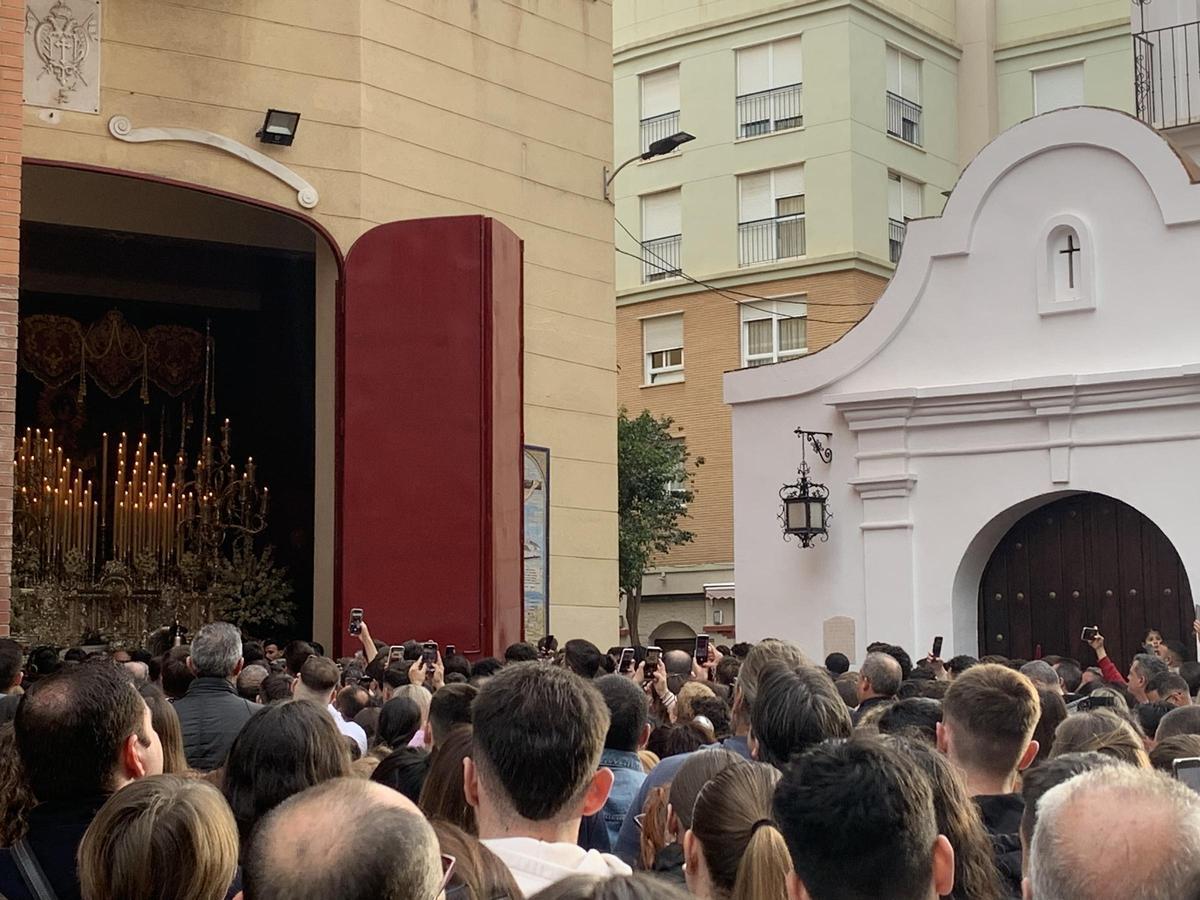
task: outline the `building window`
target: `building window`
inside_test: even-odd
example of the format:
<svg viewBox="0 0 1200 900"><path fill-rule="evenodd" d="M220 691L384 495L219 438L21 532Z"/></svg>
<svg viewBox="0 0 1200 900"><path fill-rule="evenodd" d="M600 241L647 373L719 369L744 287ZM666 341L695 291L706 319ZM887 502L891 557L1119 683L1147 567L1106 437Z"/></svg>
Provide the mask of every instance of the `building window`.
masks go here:
<svg viewBox="0 0 1200 900"><path fill-rule="evenodd" d="M739 265L744 266L803 256L806 250L805 231L805 205L803 167L799 165L739 177Z"/></svg>
<svg viewBox="0 0 1200 900"><path fill-rule="evenodd" d="M737 136L743 138L799 127L803 124L802 105L802 75L800 37L794 37L737 51L737 96L736 100Z"/></svg>
<svg viewBox="0 0 1200 900"><path fill-rule="evenodd" d="M683 339L683 313L643 319L643 338L645 365L645 385L653 385L682 382L684 378Z"/></svg>
<svg viewBox="0 0 1200 900"><path fill-rule="evenodd" d="M681 243L681 193L679 189L647 195L641 197L643 282L647 283L674 277L680 275Z"/></svg>
<svg viewBox="0 0 1200 900"><path fill-rule="evenodd" d="M895 173L889 173L888 196L888 210L889 258L894 263L899 261L908 221L921 216L922 184Z"/></svg>
<svg viewBox="0 0 1200 900"><path fill-rule="evenodd" d="M1084 65L1081 61L1069 64L1056 66L1032 71L1035 115L1063 108L1082 105L1084 101Z"/></svg>
<svg viewBox="0 0 1200 900"><path fill-rule="evenodd" d="M687 477L686 463L676 472L675 476L667 482L666 489L668 494L679 499L684 500L688 494L692 492L693 488ZM671 438L672 444L682 447L686 453L686 442L684 438Z"/></svg>
<svg viewBox="0 0 1200 900"><path fill-rule="evenodd" d="M887 49L887 133L919 147L923 142L921 121L922 115L920 81L920 60L890 45Z"/></svg>
<svg viewBox="0 0 1200 900"><path fill-rule="evenodd" d="M773 300L758 300L741 305L743 367L755 367L773 363L807 354L807 308L805 303L792 300L777 299Z"/></svg>
<svg viewBox="0 0 1200 900"><path fill-rule="evenodd" d="M641 107L641 152L645 153L653 142L676 133L680 130L680 108L679 71L678 66L640 75Z"/></svg>

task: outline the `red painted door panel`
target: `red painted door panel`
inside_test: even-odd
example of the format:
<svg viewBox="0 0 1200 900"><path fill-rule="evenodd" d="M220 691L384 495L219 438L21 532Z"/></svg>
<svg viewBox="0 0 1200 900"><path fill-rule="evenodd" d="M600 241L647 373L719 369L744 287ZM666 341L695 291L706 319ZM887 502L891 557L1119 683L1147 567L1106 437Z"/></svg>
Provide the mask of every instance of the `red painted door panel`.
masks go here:
<svg viewBox="0 0 1200 900"><path fill-rule="evenodd" d="M335 623L342 647L351 647L344 630L349 608L362 606L374 637L390 642L433 639L470 654L490 654L519 638L521 629L522 253L519 239L506 227L487 218L471 216L398 222L376 227L359 238L347 256L343 319L340 337L338 566Z"/></svg>

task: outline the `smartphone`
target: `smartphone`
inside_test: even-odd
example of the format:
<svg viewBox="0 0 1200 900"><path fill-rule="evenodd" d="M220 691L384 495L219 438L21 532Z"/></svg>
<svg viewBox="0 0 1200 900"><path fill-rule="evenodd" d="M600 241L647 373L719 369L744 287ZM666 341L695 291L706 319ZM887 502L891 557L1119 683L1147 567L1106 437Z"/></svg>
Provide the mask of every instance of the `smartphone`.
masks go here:
<svg viewBox="0 0 1200 900"><path fill-rule="evenodd" d="M445 650L445 657L449 658L450 657L457 655L456 651L457 651L456 645L452 644L447 644Z"/></svg>
<svg viewBox="0 0 1200 900"><path fill-rule="evenodd" d="M362 630L363 610L360 608L353 608L350 612L350 618L348 628L348 633L352 635L360 635Z"/></svg>
<svg viewBox="0 0 1200 900"><path fill-rule="evenodd" d="M388 660L389 664L403 659L404 651L404 645L390 645Z"/></svg>
<svg viewBox="0 0 1200 900"><path fill-rule="evenodd" d="M634 669L635 655L635 651L633 647L622 648L618 668L618 673L626 674Z"/></svg>
<svg viewBox="0 0 1200 900"><path fill-rule="evenodd" d="M708 634L701 633L697 635L695 644L694 659L698 664L703 665L708 661L710 639Z"/></svg>
<svg viewBox="0 0 1200 900"><path fill-rule="evenodd" d="M1082 629L1081 640L1086 643L1090 643L1099 633L1098 626L1086 626Z"/></svg>
<svg viewBox="0 0 1200 900"><path fill-rule="evenodd" d="M943 645L943 636L938 635L934 638L931 652L931 656L935 659L940 659Z"/></svg>
<svg viewBox="0 0 1200 900"><path fill-rule="evenodd" d="M422 661L426 668L431 670L434 668L438 655L438 643L435 641L427 641L423 643L422 656Z"/></svg>
<svg viewBox="0 0 1200 900"><path fill-rule="evenodd" d="M1174 760L1173 765L1173 775L1175 779L1186 785L1195 791L1200 792L1200 757L1187 757Z"/></svg>
<svg viewBox="0 0 1200 900"><path fill-rule="evenodd" d="M644 675L647 681L654 677L661 660L662 652L661 648L655 646L647 647L644 665Z"/></svg>

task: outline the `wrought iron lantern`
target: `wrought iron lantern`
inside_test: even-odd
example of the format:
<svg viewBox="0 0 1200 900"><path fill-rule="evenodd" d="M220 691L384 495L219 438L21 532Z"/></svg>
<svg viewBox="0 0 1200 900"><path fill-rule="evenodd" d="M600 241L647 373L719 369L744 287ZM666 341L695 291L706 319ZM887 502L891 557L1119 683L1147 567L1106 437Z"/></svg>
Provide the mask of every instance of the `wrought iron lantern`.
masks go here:
<svg viewBox="0 0 1200 900"><path fill-rule="evenodd" d="M802 441L802 459L798 472L799 482L785 485L779 491L782 504L779 516L783 529L785 542L796 536L802 548L810 548L818 537L823 541L828 541L828 527L832 516L828 506L829 488L825 485L810 479L811 470L806 458L807 448L810 444L818 457L827 464L832 462L832 448L825 445L833 436L829 433L813 432L797 429L795 433Z"/></svg>

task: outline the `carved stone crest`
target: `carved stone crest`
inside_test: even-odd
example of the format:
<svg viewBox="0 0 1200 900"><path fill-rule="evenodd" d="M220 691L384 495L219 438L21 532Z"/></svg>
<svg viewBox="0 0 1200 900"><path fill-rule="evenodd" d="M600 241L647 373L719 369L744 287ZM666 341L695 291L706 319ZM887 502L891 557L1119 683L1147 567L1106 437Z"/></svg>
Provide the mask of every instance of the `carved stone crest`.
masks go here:
<svg viewBox="0 0 1200 900"><path fill-rule="evenodd" d="M24 62L24 101L30 105L95 113L99 110L100 0L30 0L26 12Z"/></svg>

